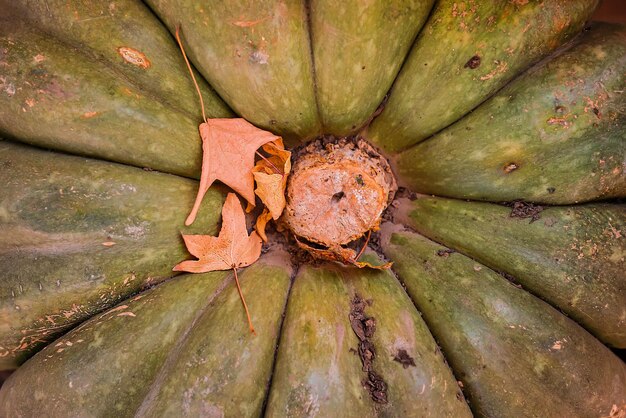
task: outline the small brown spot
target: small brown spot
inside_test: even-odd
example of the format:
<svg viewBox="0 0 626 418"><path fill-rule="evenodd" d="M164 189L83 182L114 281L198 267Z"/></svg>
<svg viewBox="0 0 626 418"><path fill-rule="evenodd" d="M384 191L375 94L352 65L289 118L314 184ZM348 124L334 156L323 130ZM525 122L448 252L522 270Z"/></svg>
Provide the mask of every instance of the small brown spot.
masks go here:
<svg viewBox="0 0 626 418"><path fill-rule="evenodd" d="M410 356L407 351L403 349L399 349L396 355L395 354L393 360L401 364L404 369L406 369L411 366L416 367L415 361L414 361L413 357Z"/></svg>
<svg viewBox="0 0 626 418"><path fill-rule="evenodd" d="M508 163L503 169L504 172L508 174L515 170L519 168L519 165L515 163Z"/></svg>
<svg viewBox="0 0 626 418"><path fill-rule="evenodd" d="M466 68L475 69L479 67L481 63L481 59L480 56L476 55L475 55L469 59L464 66L464 68Z"/></svg>
<svg viewBox="0 0 626 418"><path fill-rule="evenodd" d="M126 62L144 69L151 67L151 63L144 53L135 49L128 47L120 47L116 49L118 52Z"/></svg>
<svg viewBox="0 0 626 418"><path fill-rule="evenodd" d="M436 254L440 257L442 257L446 258L451 254L455 253L456 251L452 249L440 249L442 250L438 250Z"/></svg>

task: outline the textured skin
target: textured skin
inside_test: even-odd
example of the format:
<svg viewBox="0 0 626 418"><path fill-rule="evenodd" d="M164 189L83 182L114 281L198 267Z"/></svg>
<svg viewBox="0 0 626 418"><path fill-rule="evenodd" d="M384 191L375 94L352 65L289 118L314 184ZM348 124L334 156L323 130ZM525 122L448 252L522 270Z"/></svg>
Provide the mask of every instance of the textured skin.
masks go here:
<svg viewBox="0 0 626 418"><path fill-rule="evenodd" d="M266 415L270 417L335 416L341 411L343 417L415 417L469 417L471 414L450 371L443 360L426 326L395 278L388 272L342 268L326 264L318 268L309 266L301 267L295 280L287 309ZM349 321L350 304L355 294L372 301L371 305L365 308L365 314L376 319L376 330L372 338L377 353L372 368L387 382L389 403L375 404L361 382L365 377L359 357L349 349L357 349L358 341ZM415 359L416 367L405 368L393 359L399 349L404 349Z"/></svg>
<svg viewBox="0 0 626 418"><path fill-rule="evenodd" d="M95 317L42 351L10 378L0 396L0 402L9 416L18 417L44 416L51 417L84 416L113 417L169 416L186 417L211 416L259 416L267 390L283 311L289 286L290 269L286 252L274 252L262 257L257 264L239 272L243 292L249 295L248 302L258 335L250 335L232 273L220 272L178 277L127 301L110 311Z"/></svg>
<svg viewBox="0 0 626 418"><path fill-rule="evenodd" d="M465 118L426 141L399 155L397 159L398 180L417 192L469 199L504 201L520 199L535 202L566 204L626 195L626 184L623 164L626 153L625 114L626 96L623 92L626 81L626 26L602 24L593 27L577 39L574 46L531 70L513 82Z"/></svg>
<svg viewBox="0 0 626 418"><path fill-rule="evenodd" d="M151 173L135 168L49 152L1 141L0 154L0 246L0 370L15 368L42 346L70 327L111 306L145 286L172 275L172 266L188 256L180 236L184 220L197 190L197 182L159 173ZM201 218L188 233L215 233L222 202L222 194L214 190L206 196L201 213Z"/></svg>
<svg viewBox="0 0 626 418"><path fill-rule="evenodd" d="M430 328L459 379L464 383L474 415L482 417L592 417L608 416L614 405L621 406L626 402L626 365L608 349L581 327L545 303L513 285L493 271L458 253L442 256L437 255L437 251L446 249L414 233L393 231L393 226L388 226L383 244L384 253L395 261L394 267Z"/></svg>
<svg viewBox="0 0 626 418"><path fill-rule="evenodd" d="M97 53L87 48L78 48L62 42L53 36L33 29L37 25L14 23L9 25L0 22L0 60L3 66L0 81L0 134L43 147L94 157L186 176L199 176L202 150L197 125L202 119L182 109L169 107L176 97L161 98L144 89L144 83L136 83L131 75L120 72L105 60L99 60ZM208 116L231 116L223 107ZM181 90L187 88L183 70L180 73ZM155 58L147 57L158 62L158 52Z"/></svg>
<svg viewBox="0 0 626 418"><path fill-rule="evenodd" d="M316 93L324 132L340 136L349 134L362 127L376 110L391 86L418 32L424 23L433 4L433 0L352 0L348 1L324 0L312 0L310 4L311 37L315 69Z"/></svg>
<svg viewBox="0 0 626 418"><path fill-rule="evenodd" d="M0 0L0 9L6 14L12 7L15 14L32 20L31 25L90 54L96 59L111 67L119 74L133 81L147 95L156 97L160 101L174 109L182 110L197 121L201 121L201 112L197 94L179 49L169 32L142 2L133 0L97 1L71 0L23 0L19 2L12 0ZM204 99L207 114L213 117L225 117L231 115L222 101L203 79L197 77ZM147 68L127 62L117 50L121 47L129 47L142 53L147 57L149 63Z"/></svg>
<svg viewBox="0 0 626 418"><path fill-rule="evenodd" d="M552 51L579 32L598 4L598 0L573 1L569 0L510 0L443 0L438 2L426 25L421 32L394 85L389 100L383 112L368 129L367 137L388 152L398 151L422 140L459 119L499 89L524 69ZM465 66L473 56L480 56L480 65L473 69Z"/></svg>
<svg viewBox="0 0 626 418"><path fill-rule="evenodd" d="M183 41L188 55L204 76L226 102L242 117L256 125L293 140L309 138L320 133L320 125L315 97L312 64L305 6L304 1L296 0L281 1L273 0L214 0L206 2L199 2L192 0L148 0L147 2L173 33L180 22L185 22L182 26Z"/></svg>
<svg viewBox="0 0 626 418"><path fill-rule="evenodd" d="M0 368L13 368L40 349L44 350L22 365L0 391L0 416L259 416L263 415L470 416L456 381L461 381L476 416L620 417L626 410L626 367L608 349L563 314L464 255L437 252L445 249L413 234L393 234L389 243L374 234L373 243L387 252L408 288L404 290L392 272L373 272L335 265L302 262L282 325L293 272L288 259L302 260L297 253L267 252L255 264L239 272L258 335L252 337L230 272L172 278L171 266L189 257L182 244L180 230L198 185L190 180L0 142L0 328L8 343L0 342ZM385 111L369 134L391 154L461 118L471 117L516 75L579 31L597 0L441 0L405 64L398 62L417 28L421 14L399 16L395 28L382 10L411 0L380 1L339 16L340 2L326 15L321 0L147 0L171 34L180 23L184 43L204 75L238 113L273 132L288 135L291 145L331 129L352 129L381 98L390 79L384 73L402 71ZM25 4L17 19L0 19L0 134L40 146L193 177L199 173L198 109L180 55L167 31L139 0L86 1L82 0L0 0L0 16ZM481 147L481 135L515 135L549 119L542 142L555 141L555 149L523 150L544 165L544 156L561 155L560 185L539 184L550 195L568 199L575 195L609 196L619 182L620 143L612 130L625 124L623 104L615 101L623 88L623 64L607 64L621 50L604 46L588 49L564 71L580 77L581 86L556 83L559 101L548 90L546 102L534 97L535 115L518 123L490 118L470 132L473 145L446 148L428 157L447 170L433 170L428 186L458 170L454 185L485 175L485 166L464 172L462 160L491 151ZM374 370L387 381L389 404L375 404L364 386L364 373L349 320L350 302L356 292L374 301L364 311L376 318ZM590 233L623 234L623 229L598 229L607 218L595 211L592 218L575 218L586 210L573 208L558 220ZM188 232L214 234L224 194L213 187L196 229ZM590 247L577 241L572 269L584 269L587 257L606 257L606 246ZM524 173L530 164L496 160L498 173L515 163L508 176ZM405 184L421 181L409 172L423 163L417 155L403 166ZM325 31L331 25L353 37L354 49ZM337 48L316 79L313 52L320 61L333 45ZM489 232L503 253L509 243L497 225ZM600 297L584 296L591 302L614 297L599 274ZM583 79L606 63L606 70L592 89ZM393 361L400 347L414 358L415 367ZM521 187L545 180L546 170L522 178ZM78 322L85 324L43 349L43 345ZM487 142L502 158L510 140ZM597 93L591 104L573 98L579 91ZM409 131L385 124L396 112ZM326 66L334 65L337 80L328 84ZM444 210L442 223L464 221ZM587 147L578 148L578 134L593 139ZM621 240L609 257L623 257ZM556 217L557 210L549 209L539 223ZM604 266L600 261L586 265L592 273ZM523 235L528 219L510 233ZM596 122L600 137L582 122ZM19 22L25 12L31 20L24 28ZM154 288L139 299L135 296L147 286ZM515 110L515 96L502 101ZM568 54L565 47L545 60ZM608 88L607 102L596 87ZM445 161L459 154L458 166ZM496 191L507 190L496 178ZM521 79L538 73L540 64ZM104 311L126 298L115 310ZM440 351L430 332L445 349Z"/></svg>
<svg viewBox="0 0 626 418"><path fill-rule="evenodd" d="M439 198L423 197L413 202L403 201L397 220L434 240L457 250L496 270L508 273L527 290L541 297L573 318L604 342L619 348L626 348L626 282L623 277L626 268L623 231L626 231L626 206L605 204L564 207L550 207L542 210L540 219L531 223L530 219L510 218L511 209L499 205Z"/></svg>

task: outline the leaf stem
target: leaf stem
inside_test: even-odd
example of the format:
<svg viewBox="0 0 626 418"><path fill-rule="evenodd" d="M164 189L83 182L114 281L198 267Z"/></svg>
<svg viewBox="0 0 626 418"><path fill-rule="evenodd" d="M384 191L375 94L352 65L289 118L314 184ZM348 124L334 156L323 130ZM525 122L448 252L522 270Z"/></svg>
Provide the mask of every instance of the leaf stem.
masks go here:
<svg viewBox="0 0 626 418"><path fill-rule="evenodd" d="M370 239L371 235L371 228L368 232L368 234L366 240L357 256L356 256L354 260L356 261L360 258L364 251Z"/></svg>
<svg viewBox="0 0 626 418"><path fill-rule="evenodd" d="M250 331L255 335L257 334L256 333L251 321L251 318L249 312L248 307L245 301L245 299L242 292L238 278L237 269L236 267L233 267L234 275L239 294L244 307L249 325Z"/></svg>
<svg viewBox="0 0 626 418"><path fill-rule="evenodd" d="M202 95L200 91L199 87L193 72L189 61L187 57L179 35L180 29L180 24L176 28L176 34L175 32L176 39L180 48L189 71L200 100L201 107L203 119L206 124L207 122L207 118L205 112L205 108Z"/></svg>
<svg viewBox="0 0 626 418"><path fill-rule="evenodd" d="M256 154L272 167L276 173L276 174L280 174L284 176L284 173L278 168L268 159L260 153L257 151L256 150Z"/></svg>

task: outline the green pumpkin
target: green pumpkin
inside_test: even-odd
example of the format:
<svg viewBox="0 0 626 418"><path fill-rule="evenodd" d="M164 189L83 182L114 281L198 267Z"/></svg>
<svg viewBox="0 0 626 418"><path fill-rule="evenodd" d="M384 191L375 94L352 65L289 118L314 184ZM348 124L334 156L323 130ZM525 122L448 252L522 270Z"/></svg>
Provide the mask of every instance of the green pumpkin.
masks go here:
<svg viewBox="0 0 626 418"><path fill-rule="evenodd" d="M626 364L615 354L626 348L626 222L624 158L626 151L626 26L585 23L597 5L597 0L500 0L286 1L117 0L113 2L0 0L0 267L0 370L15 370L0 390L0 417L52 416L212 416L619 417L626 412ZM258 262L238 272L257 334L250 335L232 272L174 275L171 267L188 256L179 233L216 234L227 189L215 184L207 194L194 227L183 226L197 190L202 151L197 128L202 119L195 90L172 34L178 27L199 79L207 117L240 117L284 137L292 147L322 135L361 135L388 156L403 192L391 206L374 244L363 257L373 264L394 261L391 271L364 270L328 262L304 263L281 244L270 242ZM521 213L501 203L516 201L552 206L521 205Z"/></svg>

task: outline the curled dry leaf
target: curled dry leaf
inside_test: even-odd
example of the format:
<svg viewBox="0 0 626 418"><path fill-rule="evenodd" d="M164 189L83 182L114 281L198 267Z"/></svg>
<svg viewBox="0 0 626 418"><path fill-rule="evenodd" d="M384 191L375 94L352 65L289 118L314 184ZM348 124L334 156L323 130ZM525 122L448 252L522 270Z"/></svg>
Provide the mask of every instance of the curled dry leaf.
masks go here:
<svg viewBox="0 0 626 418"><path fill-rule="evenodd" d="M184 224L189 225L194 221L203 198L209 188L215 180L219 180L237 192L249 202L254 205L254 178L252 172L254 164L256 150L263 145L281 138L269 132L258 128L240 117L231 119L209 119L199 126L200 135L202 139L203 153L202 169L199 189L193 208Z"/></svg>
<svg viewBox="0 0 626 418"><path fill-rule="evenodd" d="M229 193L222 209L222 227L217 237L205 235L182 235L188 250L192 254L199 260L187 260L180 263L173 268L174 271L182 271L194 273L201 273L218 270L226 270L233 269L237 285L248 319L251 331L254 332L246 303L240 288L237 273L237 268L248 266L256 261L261 253L262 242L257 232L252 232L249 236L247 230L244 211L238 199L234 193Z"/></svg>
<svg viewBox="0 0 626 418"><path fill-rule="evenodd" d="M257 186L255 192L266 207L257 220L256 229L264 241L268 241L265 234L265 226L270 219L277 220L281 215L286 205L285 193L288 176L291 170L291 152L284 149L282 138L266 144L261 148L270 156L266 157L260 154L261 158L253 168L253 175Z"/></svg>
<svg viewBox="0 0 626 418"><path fill-rule="evenodd" d="M267 242L267 237L265 231L266 226L268 222L273 218L270 212L266 207L257 219L255 227L256 231L264 242Z"/></svg>
<svg viewBox="0 0 626 418"><path fill-rule="evenodd" d="M390 262L380 265L374 265L368 262L357 261L361 254L357 254L354 250L337 245L329 248L316 248L300 241L296 238L297 245L301 248L305 250L315 258L322 260L339 262L343 264L355 266L359 268L370 268L380 270L389 269L394 263Z"/></svg>
<svg viewBox="0 0 626 418"><path fill-rule="evenodd" d="M291 152L284 150L282 139L263 145L263 150L269 154L269 157L262 157L253 168L253 175L257 185L255 192L268 209L271 214L273 219L276 220L280 217L286 205L285 191L288 177L291 170Z"/></svg>

